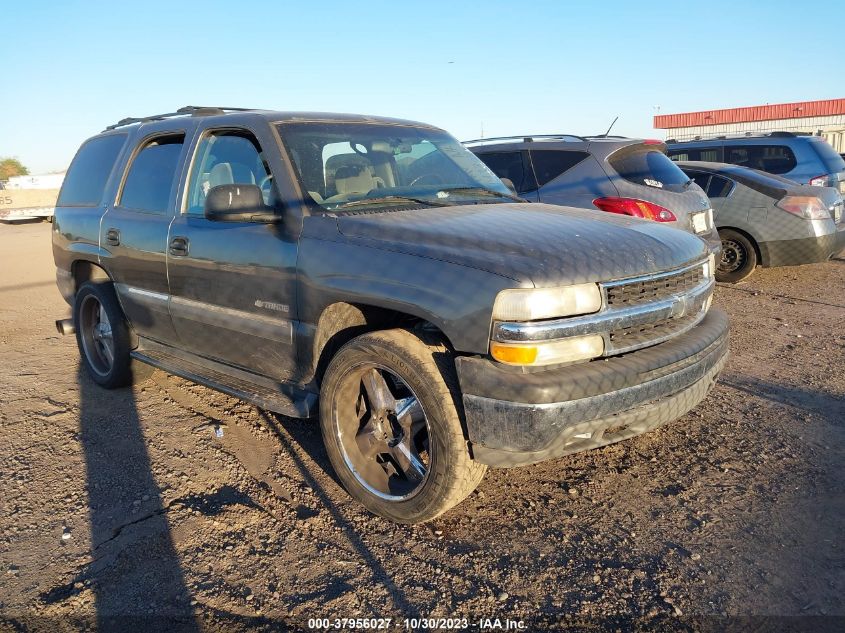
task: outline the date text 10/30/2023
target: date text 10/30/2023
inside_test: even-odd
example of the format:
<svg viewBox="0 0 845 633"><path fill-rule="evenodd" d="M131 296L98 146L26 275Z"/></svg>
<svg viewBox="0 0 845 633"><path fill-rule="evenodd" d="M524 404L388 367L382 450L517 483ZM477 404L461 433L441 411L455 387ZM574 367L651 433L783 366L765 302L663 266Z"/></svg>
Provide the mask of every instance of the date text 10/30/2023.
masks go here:
<svg viewBox="0 0 845 633"><path fill-rule="evenodd" d="M308 628L314 630L386 630L392 628L403 628L407 630L466 630L497 631L525 631L527 628L524 621L493 617L495 618L480 618L473 620L466 618L406 618L394 620L393 618L312 618L308 620Z"/></svg>

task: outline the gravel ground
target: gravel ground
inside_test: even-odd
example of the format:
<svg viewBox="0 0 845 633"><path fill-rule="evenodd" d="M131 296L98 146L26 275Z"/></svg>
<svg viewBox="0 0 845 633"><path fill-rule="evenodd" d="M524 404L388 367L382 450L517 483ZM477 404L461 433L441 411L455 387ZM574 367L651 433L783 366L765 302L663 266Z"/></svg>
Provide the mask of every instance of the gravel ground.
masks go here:
<svg viewBox="0 0 845 633"><path fill-rule="evenodd" d="M308 618L393 618L392 629L411 617L464 617L475 631L481 618L520 619L528 631L569 626L612 630L660 624L663 628L725 628L732 624L766 629L845 627L845 381L845 257L819 265L757 271L746 284L717 289L716 302L732 315L732 358L718 386L697 409L671 425L627 442L528 468L491 471L475 494L445 516L419 527L398 526L369 515L348 498L332 475L315 422L285 419L159 371L143 371L133 389L104 391L80 372L74 338L57 336L52 321L70 313L55 289L48 223L0 227L0 629L225 630L308 628Z"/></svg>

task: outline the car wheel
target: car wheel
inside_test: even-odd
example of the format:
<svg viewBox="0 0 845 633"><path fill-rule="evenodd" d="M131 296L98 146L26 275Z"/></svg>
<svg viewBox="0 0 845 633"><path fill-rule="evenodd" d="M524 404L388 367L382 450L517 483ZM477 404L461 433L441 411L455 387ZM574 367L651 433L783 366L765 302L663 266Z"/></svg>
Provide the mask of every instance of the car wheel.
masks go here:
<svg viewBox="0 0 845 633"><path fill-rule="evenodd" d="M752 241L744 234L728 229L719 231L722 247L722 252L715 275L718 282L735 283L749 277L756 267L758 259L756 249Z"/></svg>
<svg viewBox="0 0 845 633"><path fill-rule="evenodd" d="M73 318L77 341L82 359L92 379L100 385L110 389L128 385L131 381L129 329L111 283L95 282L84 282L76 293L73 309Z"/></svg>
<svg viewBox="0 0 845 633"><path fill-rule="evenodd" d="M459 398L453 360L443 344L428 344L407 330L390 330L360 335L341 348L328 365L321 385L320 424L328 455L339 478L347 491L373 513L400 523L420 523L434 518L459 503L477 487L486 472L486 466L474 462L469 455L458 411Z"/></svg>

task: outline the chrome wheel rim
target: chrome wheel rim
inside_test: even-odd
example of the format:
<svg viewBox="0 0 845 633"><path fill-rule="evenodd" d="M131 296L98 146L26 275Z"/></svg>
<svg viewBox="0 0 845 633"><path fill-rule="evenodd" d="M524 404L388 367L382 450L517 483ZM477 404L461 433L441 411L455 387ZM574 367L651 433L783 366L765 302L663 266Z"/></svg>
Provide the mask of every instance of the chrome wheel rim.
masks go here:
<svg viewBox="0 0 845 633"><path fill-rule="evenodd" d="M345 464L358 482L372 494L389 501L402 501L417 495L428 479L431 464L430 427L427 417L417 396L406 382L393 371L376 364L362 364L352 368L341 378L333 406L333 426Z"/></svg>
<svg viewBox="0 0 845 633"><path fill-rule="evenodd" d="M747 255L744 246L733 240L722 240L722 252L719 267L723 272L734 272L743 267L747 259Z"/></svg>
<svg viewBox="0 0 845 633"><path fill-rule="evenodd" d="M112 327L107 315L105 309L96 297L91 294L84 298L79 310L79 328L83 350L90 366L98 375L105 376L109 373L113 365L115 353Z"/></svg>

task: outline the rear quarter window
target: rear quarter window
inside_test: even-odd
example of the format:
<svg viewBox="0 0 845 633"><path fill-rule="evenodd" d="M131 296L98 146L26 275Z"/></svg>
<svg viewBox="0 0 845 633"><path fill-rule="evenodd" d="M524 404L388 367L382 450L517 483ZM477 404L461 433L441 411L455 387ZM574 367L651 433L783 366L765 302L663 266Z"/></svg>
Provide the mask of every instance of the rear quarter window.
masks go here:
<svg viewBox="0 0 845 633"><path fill-rule="evenodd" d="M666 155L660 151L635 146L634 148L624 148L613 153L608 159L610 166L625 180L636 184L675 191L679 190L689 181L689 177Z"/></svg>
<svg viewBox="0 0 845 633"><path fill-rule="evenodd" d="M94 138L84 143L75 156L69 168L63 183L57 203L58 207L95 206L101 202L107 182L117 159L126 141L127 134L113 134Z"/></svg>
<svg viewBox="0 0 845 633"><path fill-rule="evenodd" d="M845 171L845 161L842 156L838 154L828 142L821 140L811 142L811 144L825 166L829 173L837 173Z"/></svg>

